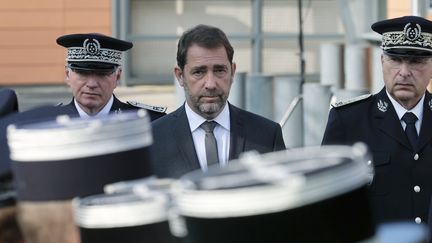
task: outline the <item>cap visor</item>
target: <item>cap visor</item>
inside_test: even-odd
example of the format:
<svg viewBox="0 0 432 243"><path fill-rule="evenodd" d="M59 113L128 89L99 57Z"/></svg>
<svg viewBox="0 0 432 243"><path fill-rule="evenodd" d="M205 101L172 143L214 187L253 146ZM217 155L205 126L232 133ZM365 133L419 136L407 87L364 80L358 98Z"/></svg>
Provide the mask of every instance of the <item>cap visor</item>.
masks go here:
<svg viewBox="0 0 432 243"><path fill-rule="evenodd" d="M67 66L72 69L83 70L90 70L107 71L111 71L115 70L118 66L117 65L102 63L96 63L83 62L79 63L68 63L68 65Z"/></svg>
<svg viewBox="0 0 432 243"><path fill-rule="evenodd" d="M384 53L390 56L411 57L432 57L432 52L416 50L414 49L390 49L388 50L384 50Z"/></svg>

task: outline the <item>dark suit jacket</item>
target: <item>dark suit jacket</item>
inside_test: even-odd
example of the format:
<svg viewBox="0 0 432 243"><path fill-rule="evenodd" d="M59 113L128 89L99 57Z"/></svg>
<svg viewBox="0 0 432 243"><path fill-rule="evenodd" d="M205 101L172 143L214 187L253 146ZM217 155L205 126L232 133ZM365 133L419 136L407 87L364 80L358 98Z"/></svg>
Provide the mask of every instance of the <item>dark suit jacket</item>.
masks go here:
<svg viewBox="0 0 432 243"><path fill-rule="evenodd" d="M409 141L404 132L398 117L384 89L377 94L366 99L336 108L331 108L322 144L352 144L358 141L363 141L368 145L372 153L375 175L370 188L370 196L374 213L377 223L396 220L408 220L412 221L419 216L424 224L428 219L428 212L432 191L432 106L431 95L426 92L423 108L424 113L417 146L415 149L411 148ZM418 186L418 193L413 187Z"/></svg>
<svg viewBox="0 0 432 243"><path fill-rule="evenodd" d="M0 117L6 116L7 115L11 113L18 112L18 101L17 96L14 90L7 88L3 88L1 89L0 90Z"/></svg>
<svg viewBox="0 0 432 243"><path fill-rule="evenodd" d="M157 111L144 107L138 105L134 105L127 103L122 102L115 96L114 95L114 99L110 112L117 112L129 110L145 109L148 113L150 116L151 121L155 120L167 114L164 112ZM68 111L68 113L77 114L78 116L78 112L74 104L74 103L73 99L69 104L62 106L64 109Z"/></svg>
<svg viewBox="0 0 432 243"><path fill-rule="evenodd" d="M194 147L193 140L184 105L175 111L153 122L153 130L154 142L152 146L152 151L155 174L159 177L166 177L177 178L186 173L200 168L199 161ZM281 128L279 124L257 115L243 110L229 104L231 128L230 135L230 146L229 159L235 159L244 151L256 150L260 153L270 152L285 149Z"/></svg>

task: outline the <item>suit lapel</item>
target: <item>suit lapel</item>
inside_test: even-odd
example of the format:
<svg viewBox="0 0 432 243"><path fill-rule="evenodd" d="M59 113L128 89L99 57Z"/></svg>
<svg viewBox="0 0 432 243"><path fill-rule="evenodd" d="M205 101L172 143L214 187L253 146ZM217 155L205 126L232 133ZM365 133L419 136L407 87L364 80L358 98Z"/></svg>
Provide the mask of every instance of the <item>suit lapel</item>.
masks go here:
<svg viewBox="0 0 432 243"><path fill-rule="evenodd" d="M232 105L228 103L227 104L229 105L230 113L230 122L231 126L230 130L230 145L229 160L235 159L239 157L239 156L245 149L245 135L244 120L239 111L239 109Z"/></svg>
<svg viewBox="0 0 432 243"><path fill-rule="evenodd" d="M174 124L174 135L178 145L178 150L179 148L181 154L184 159L185 165L179 165L180 167L184 166L192 170L201 168L200 166L194 145L192 136L189 124L185 110L184 105L178 109L174 114L175 118Z"/></svg>
<svg viewBox="0 0 432 243"><path fill-rule="evenodd" d="M403 130L402 126L394 108L386 93L384 88L381 92L377 94L376 103L374 108L374 114L375 120L377 124L378 129L391 138L397 140L401 144L411 150L411 146Z"/></svg>
<svg viewBox="0 0 432 243"><path fill-rule="evenodd" d="M432 131L431 127L432 121L432 103L431 96L427 91L426 93L423 106L423 118L421 127L420 132L417 149L420 150L432 139Z"/></svg>

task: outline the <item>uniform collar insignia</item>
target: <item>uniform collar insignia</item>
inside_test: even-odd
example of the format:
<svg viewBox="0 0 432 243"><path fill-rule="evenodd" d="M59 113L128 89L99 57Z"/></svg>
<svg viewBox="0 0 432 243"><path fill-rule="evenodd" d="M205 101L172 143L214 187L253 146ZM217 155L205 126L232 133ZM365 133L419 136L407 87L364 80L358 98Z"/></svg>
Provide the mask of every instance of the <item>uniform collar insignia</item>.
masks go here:
<svg viewBox="0 0 432 243"><path fill-rule="evenodd" d="M380 100L377 102L377 106L378 108L381 112L385 112L387 111L388 103L384 101Z"/></svg>
<svg viewBox="0 0 432 243"><path fill-rule="evenodd" d="M116 114L118 114L122 113L122 110L119 108L113 112Z"/></svg>
<svg viewBox="0 0 432 243"><path fill-rule="evenodd" d="M429 100L428 104L432 112L432 99L430 100Z"/></svg>

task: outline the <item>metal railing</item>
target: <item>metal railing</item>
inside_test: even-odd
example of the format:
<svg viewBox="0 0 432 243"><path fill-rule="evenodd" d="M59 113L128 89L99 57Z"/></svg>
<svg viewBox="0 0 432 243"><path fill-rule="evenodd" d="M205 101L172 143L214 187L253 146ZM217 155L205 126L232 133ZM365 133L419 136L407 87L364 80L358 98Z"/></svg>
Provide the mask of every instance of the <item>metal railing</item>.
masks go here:
<svg viewBox="0 0 432 243"><path fill-rule="evenodd" d="M292 114L296 107L303 98L302 95L298 95L292 100L287 110L284 114L280 122L279 123L282 128L283 128L286 123Z"/></svg>

